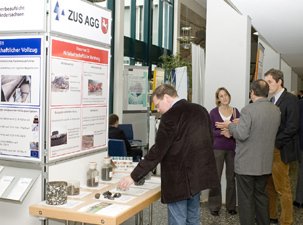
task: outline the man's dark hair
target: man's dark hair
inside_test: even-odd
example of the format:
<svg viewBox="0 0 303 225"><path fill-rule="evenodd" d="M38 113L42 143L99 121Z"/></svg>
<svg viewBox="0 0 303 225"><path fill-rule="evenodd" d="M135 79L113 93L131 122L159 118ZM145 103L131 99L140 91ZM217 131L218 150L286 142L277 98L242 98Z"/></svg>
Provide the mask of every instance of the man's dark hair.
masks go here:
<svg viewBox="0 0 303 225"><path fill-rule="evenodd" d="M272 68L271 70L270 68L270 70L266 72L264 76L266 76L271 75L274 80L278 83L278 82L280 78L282 82L281 85L283 87L284 80L284 76L282 71L278 70Z"/></svg>
<svg viewBox="0 0 303 225"><path fill-rule="evenodd" d="M259 80L255 80L251 85L251 90L253 90L255 95L258 97L268 97L269 90L269 86L267 82L266 81L262 79L257 79Z"/></svg>
<svg viewBox="0 0 303 225"><path fill-rule="evenodd" d="M154 91L152 94L151 98L153 99L155 95L157 99L163 99L164 95L166 94L170 96L171 97L178 97L177 92L174 87L170 86L172 85L165 84L161 84L163 85L158 86Z"/></svg>
<svg viewBox="0 0 303 225"><path fill-rule="evenodd" d="M115 114L111 114L109 117L109 125L112 126L119 120L119 117Z"/></svg>

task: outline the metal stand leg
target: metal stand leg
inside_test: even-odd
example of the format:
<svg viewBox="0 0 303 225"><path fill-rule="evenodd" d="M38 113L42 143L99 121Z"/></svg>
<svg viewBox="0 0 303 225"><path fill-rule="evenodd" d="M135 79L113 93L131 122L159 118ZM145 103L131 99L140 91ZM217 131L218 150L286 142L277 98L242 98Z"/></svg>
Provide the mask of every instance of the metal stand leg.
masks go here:
<svg viewBox="0 0 303 225"><path fill-rule="evenodd" d="M139 215L138 212L135 216L135 225L139 225L138 221L139 219Z"/></svg>
<svg viewBox="0 0 303 225"><path fill-rule="evenodd" d="M153 211L153 203L149 205L149 225L152 225L152 221Z"/></svg>
<svg viewBox="0 0 303 225"><path fill-rule="evenodd" d="M140 223L138 224L143 225L143 210L139 212Z"/></svg>

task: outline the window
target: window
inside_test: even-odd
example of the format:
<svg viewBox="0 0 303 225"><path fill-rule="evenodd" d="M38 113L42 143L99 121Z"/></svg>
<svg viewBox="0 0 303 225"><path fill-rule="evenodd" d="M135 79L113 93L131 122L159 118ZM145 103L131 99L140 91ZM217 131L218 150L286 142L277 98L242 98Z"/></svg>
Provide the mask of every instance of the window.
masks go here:
<svg viewBox="0 0 303 225"><path fill-rule="evenodd" d="M159 12L160 8L159 7L159 0L155 0L153 1L152 18L153 18L152 25L153 30L152 31L152 44L154 45L158 45L159 43Z"/></svg>
<svg viewBox="0 0 303 225"><path fill-rule="evenodd" d="M124 36L129 37L131 37L131 0L125 0L124 3Z"/></svg>
<svg viewBox="0 0 303 225"><path fill-rule="evenodd" d="M136 39L142 41L144 40L144 0L136 0Z"/></svg>
<svg viewBox="0 0 303 225"><path fill-rule="evenodd" d="M172 30L172 22L173 8L171 4L167 2L163 2L163 24L162 29L163 27L163 32L162 47L167 49L171 49L172 47L171 48Z"/></svg>

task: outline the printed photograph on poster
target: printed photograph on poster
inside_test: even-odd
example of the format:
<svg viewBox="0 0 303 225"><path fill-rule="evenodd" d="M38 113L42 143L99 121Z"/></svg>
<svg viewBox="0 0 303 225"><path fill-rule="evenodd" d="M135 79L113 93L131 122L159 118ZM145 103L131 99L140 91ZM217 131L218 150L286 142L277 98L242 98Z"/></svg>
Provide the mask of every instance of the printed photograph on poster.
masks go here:
<svg viewBox="0 0 303 225"><path fill-rule="evenodd" d="M22 57L6 58L0 57L0 61L1 75L0 79L1 83L1 104L6 105L27 105L40 106L41 96L41 58L39 57L34 57L28 58Z"/></svg>
<svg viewBox="0 0 303 225"><path fill-rule="evenodd" d="M106 142L106 133L107 125L106 127L107 121L106 116L107 108L105 107L85 107L82 111L83 118L82 121L82 150L91 149L98 147L105 146Z"/></svg>
<svg viewBox="0 0 303 225"><path fill-rule="evenodd" d="M82 66L80 62L70 61L72 60L59 59L53 58L51 61L51 79L50 83L51 87L51 105L80 105L81 103L81 87L82 83L81 80Z"/></svg>
<svg viewBox="0 0 303 225"><path fill-rule="evenodd" d="M88 79L88 95L90 96L94 95L95 96L102 96L102 82L95 80Z"/></svg>
<svg viewBox="0 0 303 225"><path fill-rule="evenodd" d="M81 125L80 121L81 121L81 108L58 108L56 109L51 109L51 113L50 118L51 118L50 125L50 135L49 139L50 147L50 158L54 158L61 157L81 151L81 131L80 129Z"/></svg>
<svg viewBox="0 0 303 225"><path fill-rule="evenodd" d="M51 91L54 92L65 92L69 91L69 76L67 75L56 76L55 74L52 74Z"/></svg>
<svg viewBox="0 0 303 225"><path fill-rule="evenodd" d="M10 108L6 108L0 107L0 119L1 123L0 128L0 155L23 156L21 157L35 158L39 159L40 154L39 153L40 150L39 141L40 132L39 127L39 117L36 115L39 115L39 109Z"/></svg>
<svg viewBox="0 0 303 225"><path fill-rule="evenodd" d="M84 63L83 66L84 71L83 78L83 85L84 87L88 86L87 91L83 91L83 104L107 104L107 85L103 85L107 83L108 79L107 78L107 66Z"/></svg>
<svg viewBox="0 0 303 225"><path fill-rule="evenodd" d="M60 145L67 144L67 127L65 126L61 126L63 127L55 127L51 128L54 130L51 133L51 147Z"/></svg>
<svg viewBox="0 0 303 225"><path fill-rule="evenodd" d="M88 135L83 135L82 138L82 150L90 149L94 147L94 136L92 133L91 135L87 134Z"/></svg>
<svg viewBox="0 0 303 225"><path fill-rule="evenodd" d="M22 103L31 103L31 76L29 75L23 75L25 76L17 75L1 75L1 102Z"/></svg>
<svg viewBox="0 0 303 225"><path fill-rule="evenodd" d="M143 79L143 83L142 85L142 80L135 80L129 79L129 82L131 82L129 86L129 93L128 104L133 105L143 105L144 102L143 94L145 94L145 87L144 89L145 84ZM146 95L144 96L145 97Z"/></svg>

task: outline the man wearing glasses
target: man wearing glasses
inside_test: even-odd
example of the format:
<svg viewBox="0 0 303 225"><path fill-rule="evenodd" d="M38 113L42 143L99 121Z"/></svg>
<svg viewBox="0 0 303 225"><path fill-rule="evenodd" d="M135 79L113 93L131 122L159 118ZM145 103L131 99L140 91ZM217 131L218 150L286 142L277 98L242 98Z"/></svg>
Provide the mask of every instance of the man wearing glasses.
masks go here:
<svg viewBox="0 0 303 225"><path fill-rule="evenodd" d="M176 90L170 85L164 84L155 89L152 95L152 99L158 112L162 113L162 116L155 143L151 148L149 152L133 171L130 176L124 177L118 184L118 189L127 190L132 183L140 180L152 170L156 167L158 163L161 163L161 202L167 204L168 210L168 223L171 225L182 225L187 224L196 225L200 225L200 191L206 189L220 187L213 150L213 138L210 118L206 109L200 105L191 103L183 99L179 99Z"/></svg>

